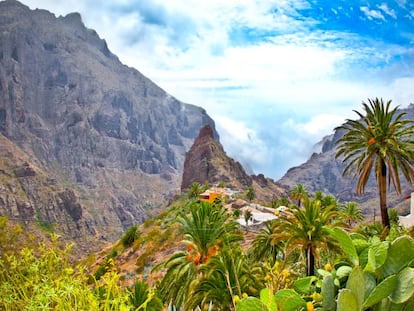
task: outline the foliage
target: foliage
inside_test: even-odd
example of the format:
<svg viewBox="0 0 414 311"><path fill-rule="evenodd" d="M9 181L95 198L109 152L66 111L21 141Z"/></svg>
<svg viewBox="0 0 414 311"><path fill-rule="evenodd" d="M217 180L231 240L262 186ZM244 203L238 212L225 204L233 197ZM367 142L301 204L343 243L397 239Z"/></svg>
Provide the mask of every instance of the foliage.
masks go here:
<svg viewBox="0 0 414 311"><path fill-rule="evenodd" d="M230 216L221 204L211 204L203 201L199 202L190 202L188 207L183 210L189 210L189 213L181 213L178 219L184 235L183 243L187 249L178 251L165 261L156 267L155 270L165 268L166 272L159 286L161 296L166 303L172 302L174 306L181 306L188 302L191 298L192 290L196 285L200 277L200 270L203 265L206 264L216 256L226 247L230 247L234 243L240 241L241 237L238 231L239 226Z"/></svg>
<svg viewBox="0 0 414 311"><path fill-rule="evenodd" d="M252 202L255 198L256 197L256 193L253 187L251 186L249 186L246 191L245 194L246 197L249 202Z"/></svg>
<svg viewBox="0 0 414 311"><path fill-rule="evenodd" d="M259 283L257 277L258 266L252 263L249 263L245 255L240 248L236 248L232 249L227 247L223 249L221 253L213 257L204 265L200 266L200 272L202 276L192 291L191 299L188 299L185 305L185 310L192 310L199 306L203 310L211 305L214 310L229 310L233 303L233 299L236 295L239 296L250 294L251 295L258 295L256 288L260 288L263 284Z"/></svg>
<svg viewBox="0 0 414 311"><path fill-rule="evenodd" d="M267 288L263 288L260 293L260 298L250 297L245 298L241 300L237 303L236 311L250 311L254 310L273 311L294 311L306 307L307 303L298 293L291 289L284 289L279 291L274 294Z"/></svg>
<svg viewBox="0 0 414 311"><path fill-rule="evenodd" d="M244 212L244 218L246 225L246 229L247 231L248 223L252 218L253 214L252 213L250 210L246 209Z"/></svg>
<svg viewBox="0 0 414 311"><path fill-rule="evenodd" d="M301 204L304 199L309 197L309 194L305 187L302 183L298 183L296 186L291 189L290 194L290 198L295 201L297 201L297 206L301 206Z"/></svg>
<svg viewBox="0 0 414 311"><path fill-rule="evenodd" d="M324 301L337 301L337 305L332 305L331 310L345 310L350 311L369 310L408 310L414 306L414 273L412 269L414 257L414 240L407 236L401 236L393 241L382 241L377 237L368 239L358 234L349 235L340 229L329 229L331 235L337 239L344 251L345 259L349 260L348 264L341 262L335 271L329 272L320 270L321 275L323 275L326 286L331 288L324 297Z"/></svg>
<svg viewBox="0 0 414 311"><path fill-rule="evenodd" d="M221 188L225 188L226 187L226 183L224 181L220 181L217 186L217 187Z"/></svg>
<svg viewBox="0 0 414 311"><path fill-rule="evenodd" d="M264 261L268 261L272 264L276 262L277 256L282 253L282 248L280 244L272 243L272 235L277 225L277 221L270 221L265 223L263 228L259 232L256 236L253 242L251 247L248 252L249 256L254 260L259 261L259 260Z"/></svg>
<svg viewBox="0 0 414 311"><path fill-rule="evenodd" d="M323 310L328 311L347 310L410 310L414 308L414 242L412 238L405 236L403 228L393 223L385 242L378 237L383 234L381 224L360 225L351 234L337 227L339 218L347 219L348 228L359 220L360 216L352 218L356 207L350 212L333 197L317 192L313 198L305 196L300 207L292 205L275 220L266 223L257 235L248 251L244 251L240 243L242 239L240 227L220 202L211 203L195 201L174 203L169 211L155 221L139 246L141 255L137 260L139 270L147 267L153 257L154 250L166 249L163 243L170 245L181 239L181 248L152 271L162 270L163 276L156 284L156 288L151 288L145 281L136 281L132 288L124 288L114 260L121 248L113 248L93 277L89 276L81 266L69 264L69 247L63 247L56 238L50 244L38 243L35 247L26 247L19 244L26 231L18 226L9 226L5 217L0 218L0 310L13 310L163 310L168 304L172 309L193 310L283 310ZM303 273L305 264L306 259L306 278Z"/></svg>
<svg viewBox="0 0 414 311"><path fill-rule="evenodd" d="M360 207L359 209L358 203L354 202L348 202L339 206L339 210L341 215L341 217L346 224L350 227L355 224L363 220L365 218Z"/></svg>
<svg viewBox="0 0 414 311"><path fill-rule="evenodd" d="M272 236L272 243L276 245L283 242L287 251L286 256L290 255L294 249L300 249L303 255L306 259L306 264L307 276L314 275L314 259L319 257L321 251L330 249L333 250L336 248L335 242L326 231L326 226L331 225L338 213L333 210L335 206L326 207L322 209L320 200L305 198L303 202L303 208L296 206L290 206L291 215L279 217L276 221L274 232Z"/></svg>
<svg viewBox="0 0 414 311"><path fill-rule="evenodd" d="M157 292L153 289L149 288L148 284L142 281L136 281L133 288L131 291L129 298L131 303L135 310L156 311L162 310L163 305L161 300L159 297Z"/></svg>
<svg viewBox="0 0 414 311"><path fill-rule="evenodd" d="M397 113L397 107L390 109L391 99L385 103L382 99L377 98L374 100L368 99L368 103L362 102L365 114L355 111L360 119L358 120L349 120L343 125L335 129L344 131L344 136L337 141L337 150L336 157L343 157L342 160L346 165L342 174L351 174L358 175L357 188L357 193L363 193L366 185L373 170L376 180L380 198L380 208L383 227L389 230L390 226L387 210L386 195L387 197L387 187L391 182L398 194L401 193L400 172L410 184L414 181L414 142L412 138L414 135L414 121L404 118L407 113Z"/></svg>
<svg viewBox="0 0 414 311"><path fill-rule="evenodd" d="M38 209L35 214L36 216L38 226L46 232L51 233L53 232L53 223L45 219L44 218Z"/></svg>
<svg viewBox="0 0 414 311"><path fill-rule="evenodd" d="M30 235L27 231L23 230L21 226L17 225L11 225L8 220L8 218L4 216L0 216L0 256L4 256L13 253L18 253L23 247L31 245L34 241L34 237ZM24 241L24 243L21 242Z"/></svg>
<svg viewBox="0 0 414 311"><path fill-rule="evenodd" d="M189 190L188 191L188 197L191 199L197 199L199 195L203 192L203 189L200 183L196 182L193 182Z"/></svg>
<svg viewBox="0 0 414 311"><path fill-rule="evenodd" d="M21 310L69 310L102 311L117 310L144 310L150 306L149 301L145 300L140 306L138 300L133 305L130 296L132 291L127 290L122 287L120 277L113 269L109 268L99 281L88 282L88 276L84 268L78 265L74 266L69 262L71 245L64 246L57 235L52 235L52 241L47 244L43 242L32 245L18 247L14 250L10 247L18 241L24 241L25 232L17 229L21 227L8 225L6 218L0 218L0 236L2 252L0 254L0 310L10 311ZM111 252L110 256L117 256L116 252ZM157 303L157 310L162 310ZM146 298L150 297L150 289Z"/></svg>
<svg viewBox="0 0 414 311"><path fill-rule="evenodd" d="M104 276L107 272L111 270L114 264L114 260L113 260L118 254L116 250L117 249L112 249L110 253L107 256L104 261L103 261L95 272L93 276L95 280L100 280L102 276ZM91 279L90 283L92 281Z"/></svg>
<svg viewBox="0 0 414 311"><path fill-rule="evenodd" d="M240 209L236 209L233 211L233 215L234 219L238 219L240 217L241 213Z"/></svg>
<svg viewBox="0 0 414 311"><path fill-rule="evenodd" d="M136 225L129 228L122 237L121 240L122 245L126 248L131 247L136 240L140 237L140 232L137 226Z"/></svg>

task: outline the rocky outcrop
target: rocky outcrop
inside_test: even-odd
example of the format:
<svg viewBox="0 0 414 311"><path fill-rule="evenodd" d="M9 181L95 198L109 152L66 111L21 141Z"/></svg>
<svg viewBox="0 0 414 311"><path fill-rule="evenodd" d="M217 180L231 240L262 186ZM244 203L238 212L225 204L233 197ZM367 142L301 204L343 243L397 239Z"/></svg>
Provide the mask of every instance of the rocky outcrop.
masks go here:
<svg viewBox="0 0 414 311"><path fill-rule="evenodd" d="M257 176L247 174L241 164L233 159L227 156L220 142L214 139L213 128L209 125L205 125L200 131L191 148L187 153L185 158L183 175L181 187L182 191L187 190L195 182L202 184L206 183L213 185L223 181L227 187L234 188L242 191L246 189L250 186L254 188L258 199L269 202L276 197L279 197L286 194L286 189L277 184L272 180L261 174Z"/></svg>
<svg viewBox="0 0 414 311"><path fill-rule="evenodd" d="M126 228L143 220L179 191L185 155L202 125L211 124L214 133L214 122L202 108L180 102L153 83L138 71L122 64L95 31L85 27L78 12L58 17L45 10L32 10L16 1L8 0L0 3L0 133L30 156L29 166L15 167L15 174L20 178L33 176L31 165L33 161L38 162L49 179L73 189L58 196L62 207L73 220L86 218L85 207L89 210L89 223L107 239L118 238ZM75 200L82 206L67 204L68 200ZM0 213L7 213L8 209L0 206Z"/></svg>
<svg viewBox="0 0 414 311"><path fill-rule="evenodd" d="M252 184L252 178L246 174L240 163L235 161L227 156L221 144L215 140L211 126L207 125L200 129L200 131L192 146L185 156L184 168L181 186L182 190L188 189L192 183L197 182L202 184L206 182L213 184L223 181L228 185L237 186L245 188Z"/></svg>

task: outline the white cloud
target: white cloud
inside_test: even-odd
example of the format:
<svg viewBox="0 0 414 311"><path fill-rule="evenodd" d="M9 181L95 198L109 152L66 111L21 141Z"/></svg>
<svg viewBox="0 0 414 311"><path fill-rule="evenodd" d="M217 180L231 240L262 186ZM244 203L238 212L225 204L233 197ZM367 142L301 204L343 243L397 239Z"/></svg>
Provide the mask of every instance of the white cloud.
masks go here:
<svg viewBox="0 0 414 311"><path fill-rule="evenodd" d="M371 20L375 19L379 19L385 21L385 19L381 11L377 10L371 10L366 6L361 6L360 9L367 17L367 18Z"/></svg>
<svg viewBox="0 0 414 311"><path fill-rule="evenodd" d="M226 116L215 116L215 120L217 128L220 133L220 139L222 143L227 149L229 156L234 157L243 164L255 169L260 168L268 167L272 157L270 156L272 152L267 142L262 140L254 129L240 121L236 121ZM256 172L254 173L259 173L262 171Z"/></svg>
<svg viewBox="0 0 414 311"><path fill-rule="evenodd" d="M274 178L280 177L290 166L297 165L308 158L312 146L325 135L329 135L341 119L355 117L351 109L360 109L362 100L373 97L392 98L394 103L403 105L414 101L412 65L387 67L395 59L395 55L413 55L409 48L389 44L348 31L316 30L318 21L309 16L300 16L297 10L309 8L310 4L305 0L213 0L135 1L129 0L91 1L22 0L33 8L39 7L48 9L61 16L73 11L79 11L87 27L95 29L121 61L136 68L175 97L186 102L202 106L215 119L225 150L242 162L251 164L256 173L262 172ZM359 8L369 20L385 21L385 15L396 19L397 13L388 2L383 1L373 9L363 5ZM406 1L400 0L400 5L407 5Z"/></svg>
<svg viewBox="0 0 414 311"><path fill-rule="evenodd" d="M386 14L390 16L395 19L397 18L397 16L395 10L389 8L387 4L385 3L383 3L377 7L380 9Z"/></svg>

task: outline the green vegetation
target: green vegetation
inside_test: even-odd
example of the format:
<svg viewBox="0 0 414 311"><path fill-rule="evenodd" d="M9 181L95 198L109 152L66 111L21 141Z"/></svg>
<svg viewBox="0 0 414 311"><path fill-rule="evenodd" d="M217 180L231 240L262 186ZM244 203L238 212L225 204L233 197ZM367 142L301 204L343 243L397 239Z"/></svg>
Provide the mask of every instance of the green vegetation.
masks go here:
<svg viewBox="0 0 414 311"><path fill-rule="evenodd" d="M92 270L70 261L70 246L63 246L38 215L38 224L50 234L50 239L41 242L29 234L27 228L9 224L6 217L0 217L0 310L148 310L291 311L359 311L414 310L414 241L407 230L399 224L397 210L386 210L387 216L382 215L382 223L368 222L355 202L340 202L334 197L318 191L311 195L302 183L293 187L288 198L273 198L271 205L274 209L283 204L287 209L275 210L276 219L265 223L258 232L250 232L244 236L235 218L240 217L240 210L228 211L219 197L212 203L197 200L199 195L205 188L195 182L188 192L172 203L166 211L140 226L132 226L114 247L107 250ZM387 176L399 192L399 170L411 182L414 142L405 139L414 132L411 122L402 119L403 115L395 115L395 110L389 110L389 103L376 100L364 105L367 115L359 114L361 121L350 121L340 129L345 130L345 137L340 140L338 156L343 156L347 164L344 173L355 171L359 177L357 191L362 192L372 169L376 174L380 197L384 195L383 177ZM135 276L121 275L116 262L135 253ZM252 187L244 194L251 202L255 195ZM246 223L251 217L251 212L244 213ZM95 257L84 260L90 265ZM381 210L386 199L381 197Z"/></svg>
<svg viewBox="0 0 414 311"><path fill-rule="evenodd" d="M372 310L410 310L414 305L414 241L398 223L394 212L390 210L391 228L385 240L381 240L381 225L377 223L364 224L358 205L351 203L339 204L334 197L317 192L313 197L303 196L300 203L302 207L292 204L276 220L267 222L257 234L248 250L242 247L243 235L232 214L219 201L211 203L179 199L171 205L171 209L145 225L145 234L136 227L130 228L124 237L128 244L121 242L111 249L92 274L80 264L73 265L69 260L70 246L62 246L56 235L48 242L39 243L34 239L25 238L27 232L18 226L9 225L6 218L0 218L0 291L4 294L0 298L0 310L162 310L168 307L185 310L267 310L271 311L292 310L345 310L349 311ZM117 269L119 254L128 245L141 252L137 260L137 276L131 285L125 285ZM160 277L150 282L145 278L152 266L155 253L174 243L177 238L181 240L181 246L151 271ZM31 242L27 245L17 245L22 240Z"/></svg>
<svg viewBox="0 0 414 311"><path fill-rule="evenodd" d="M358 175L357 189L357 193L363 193L372 171L374 174L379 192L382 223L385 230L390 229L390 223L387 210L387 186L391 181L397 193L401 194L400 171L408 182L412 183L414 180L414 142L412 138L414 135L414 121L404 118L407 113L397 113L397 107L390 109L391 100L385 103L382 99L377 98L374 100L369 99L368 103L362 102L365 114L355 111L360 119L358 120L349 120L343 125L335 129L345 131L344 136L337 141L338 149L336 157L341 157L346 164L343 174L353 174Z"/></svg>
<svg viewBox="0 0 414 311"><path fill-rule="evenodd" d="M188 198L191 199L197 199L202 192L203 194L204 188L200 183L196 182L193 182L189 190L188 191Z"/></svg>
<svg viewBox="0 0 414 311"><path fill-rule="evenodd" d="M136 225L129 228L122 237L121 240L122 245L126 248L131 247L136 240L140 237L140 233L138 228Z"/></svg>
<svg viewBox="0 0 414 311"><path fill-rule="evenodd" d="M291 206L291 217L279 217L272 236L273 240L273 244L285 243L285 247L290 251L285 255L289 255L295 249L300 249L301 253L306 259L306 272L308 276L314 275L315 257L318 258L321 252L334 249L336 245L326 230L327 226L337 225L335 218L338 214L334 209L336 205L322 206L321 201L316 199L310 199L305 197L303 201L303 208L296 206Z"/></svg>
<svg viewBox="0 0 414 311"><path fill-rule="evenodd" d="M122 287L120 277L114 269L109 269L101 277L99 281L92 278L92 284L84 267L71 264L69 260L71 245L64 246L60 243L58 235L52 235L50 242L37 242L25 231L18 226L9 224L5 217L0 217L0 245L1 249L0 256L0 310L10 311L21 310L87 310L93 311L100 310L104 311L115 310L145 310L145 306L153 304L159 305L159 299L152 288L139 294L143 302L139 306L138 293L136 287L131 289ZM146 310L161 310L148 308ZM111 254L116 257L116 252Z"/></svg>
<svg viewBox="0 0 414 311"><path fill-rule="evenodd" d="M309 196L309 194L304 185L300 183L295 186L295 187L291 189L290 193L290 197L292 200L297 201L297 206L301 207L301 203L303 199Z"/></svg>
<svg viewBox="0 0 414 311"><path fill-rule="evenodd" d="M36 211L36 216L37 222L39 227L46 232L51 233L53 232L53 224L50 222L44 219L40 211Z"/></svg>
<svg viewBox="0 0 414 311"><path fill-rule="evenodd" d="M256 195L254 188L251 186L249 186L246 191L245 195L248 201L251 202L255 199Z"/></svg>

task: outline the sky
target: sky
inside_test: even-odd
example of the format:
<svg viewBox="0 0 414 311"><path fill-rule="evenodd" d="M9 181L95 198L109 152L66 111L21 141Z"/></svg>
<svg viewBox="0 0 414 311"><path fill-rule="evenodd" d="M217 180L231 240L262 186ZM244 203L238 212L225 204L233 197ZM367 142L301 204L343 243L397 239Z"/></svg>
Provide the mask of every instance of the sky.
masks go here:
<svg viewBox="0 0 414 311"><path fill-rule="evenodd" d="M86 26L93 29L106 41L110 50L125 64L135 68L179 100L203 107L214 120L222 143L227 154L239 161L250 171L278 180L291 167L300 165L308 159L313 152L320 152L314 147L322 138L333 133L333 129L348 118L357 119L354 110L362 111L362 101L377 97L389 100L403 108L414 101L414 1L406 0L383 1L327 0L109 0L23 0L31 9L40 8L49 10L57 16L79 11Z"/></svg>

